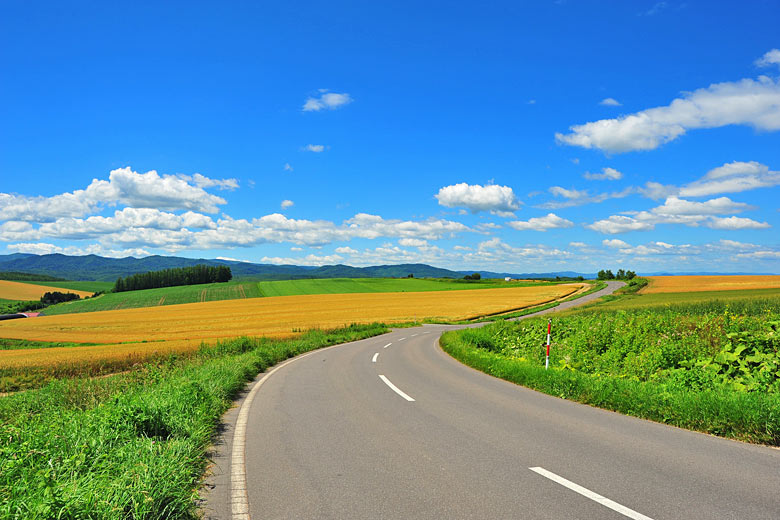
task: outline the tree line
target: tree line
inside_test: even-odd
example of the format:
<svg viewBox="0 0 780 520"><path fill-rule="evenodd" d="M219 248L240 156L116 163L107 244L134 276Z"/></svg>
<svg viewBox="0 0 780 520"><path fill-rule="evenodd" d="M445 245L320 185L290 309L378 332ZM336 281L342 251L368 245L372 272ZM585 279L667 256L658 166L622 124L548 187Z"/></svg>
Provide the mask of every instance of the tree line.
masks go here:
<svg viewBox="0 0 780 520"><path fill-rule="evenodd" d="M615 275L611 270L607 270L600 270L597 274L598 280L630 280L636 277L636 273L632 271L628 270L619 269Z"/></svg>
<svg viewBox="0 0 780 520"><path fill-rule="evenodd" d="M124 278L118 277L112 292L121 292L174 286L191 285L221 282L226 282L232 279L232 274L229 266L211 266L201 264L190 267L172 268L131 275Z"/></svg>

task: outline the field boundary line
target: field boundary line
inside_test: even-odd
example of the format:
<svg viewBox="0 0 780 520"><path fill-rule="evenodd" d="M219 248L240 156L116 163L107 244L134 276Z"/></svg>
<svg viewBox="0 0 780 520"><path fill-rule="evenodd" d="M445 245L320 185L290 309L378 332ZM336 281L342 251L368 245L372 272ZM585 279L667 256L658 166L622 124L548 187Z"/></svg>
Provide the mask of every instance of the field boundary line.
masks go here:
<svg viewBox="0 0 780 520"><path fill-rule="evenodd" d="M246 431L250 410L254 397L265 382L278 370L298 360L323 351L356 343L352 342L344 343L314 350L289 359L275 366L258 381L254 385L247 395L240 407L234 431L230 465L230 493L231 515L233 520L251 520L249 512L249 504L247 491L245 451L246 447Z"/></svg>

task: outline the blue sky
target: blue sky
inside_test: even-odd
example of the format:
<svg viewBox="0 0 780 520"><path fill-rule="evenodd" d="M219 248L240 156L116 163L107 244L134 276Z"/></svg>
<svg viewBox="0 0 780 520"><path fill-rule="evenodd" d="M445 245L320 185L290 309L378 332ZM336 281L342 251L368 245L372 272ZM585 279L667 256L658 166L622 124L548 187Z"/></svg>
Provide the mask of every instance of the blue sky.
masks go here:
<svg viewBox="0 0 780 520"><path fill-rule="evenodd" d="M270 263L367 265L421 262L448 268L519 272L616 268L652 271L780 272L780 7L775 1L597 2L562 0L545 2L390 2L158 3L38 3L7 1L0 6L0 254L19 252L138 256L168 254Z"/></svg>

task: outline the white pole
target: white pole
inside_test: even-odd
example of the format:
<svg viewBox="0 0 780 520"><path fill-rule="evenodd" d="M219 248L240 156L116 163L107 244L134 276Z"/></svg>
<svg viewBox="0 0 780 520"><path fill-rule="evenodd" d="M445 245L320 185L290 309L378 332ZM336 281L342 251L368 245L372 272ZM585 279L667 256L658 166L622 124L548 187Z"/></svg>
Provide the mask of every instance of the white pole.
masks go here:
<svg viewBox="0 0 780 520"><path fill-rule="evenodd" d="M550 345L551 341L551 319L548 319L548 330L547 334L546 353L545 369L547 370L549 366Z"/></svg>

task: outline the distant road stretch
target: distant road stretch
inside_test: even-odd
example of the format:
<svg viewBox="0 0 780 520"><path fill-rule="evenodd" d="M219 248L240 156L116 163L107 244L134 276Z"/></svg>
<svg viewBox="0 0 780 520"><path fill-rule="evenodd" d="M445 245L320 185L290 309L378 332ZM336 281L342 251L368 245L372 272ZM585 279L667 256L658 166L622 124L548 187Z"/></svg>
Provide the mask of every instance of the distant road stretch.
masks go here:
<svg viewBox="0 0 780 520"><path fill-rule="evenodd" d="M381 518L650 519L780 519L780 450L726 440L621 415L551 397L494 378L460 364L438 348L437 338L452 326L427 325L310 353L269 374L240 410L245 419L244 436L233 441L231 512L224 517L237 519L300 518L366 519Z"/></svg>

